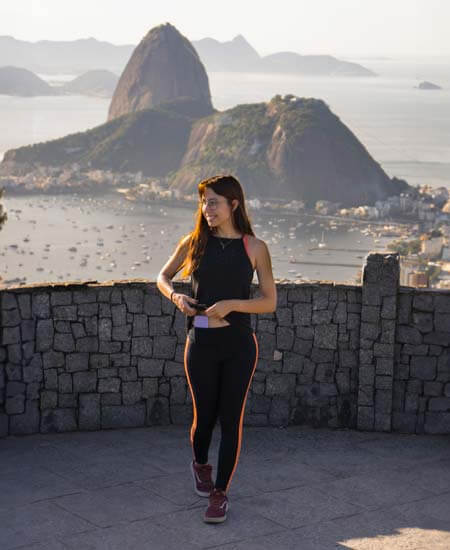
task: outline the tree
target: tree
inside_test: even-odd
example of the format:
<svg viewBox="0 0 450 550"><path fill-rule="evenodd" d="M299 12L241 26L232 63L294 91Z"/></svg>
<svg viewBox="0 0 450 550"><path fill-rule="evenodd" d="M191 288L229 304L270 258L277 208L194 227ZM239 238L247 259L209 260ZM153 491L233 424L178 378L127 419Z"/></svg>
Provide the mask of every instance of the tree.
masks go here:
<svg viewBox="0 0 450 550"><path fill-rule="evenodd" d="M2 226L6 221L7 220L7 216L6 212L3 211L3 206L0 202L0 231L2 227ZM0 189L0 199L2 198L3 194L3 189Z"/></svg>

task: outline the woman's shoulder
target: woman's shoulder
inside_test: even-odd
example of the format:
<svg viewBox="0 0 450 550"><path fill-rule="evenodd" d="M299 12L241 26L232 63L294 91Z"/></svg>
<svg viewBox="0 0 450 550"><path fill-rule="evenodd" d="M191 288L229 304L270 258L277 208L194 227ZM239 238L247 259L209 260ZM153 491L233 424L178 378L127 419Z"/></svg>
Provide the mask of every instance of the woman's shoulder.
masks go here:
<svg viewBox="0 0 450 550"><path fill-rule="evenodd" d="M262 246L265 246L266 244L263 240L259 238L255 235L246 234L245 237L249 246L254 248L258 248Z"/></svg>
<svg viewBox="0 0 450 550"><path fill-rule="evenodd" d="M247 248L251 258L253 258L252 265L256 265L258 257L261 258L268 254L268 247L264 240L259 238L255 235L246 234L245 237L247 244Z"/></svg>

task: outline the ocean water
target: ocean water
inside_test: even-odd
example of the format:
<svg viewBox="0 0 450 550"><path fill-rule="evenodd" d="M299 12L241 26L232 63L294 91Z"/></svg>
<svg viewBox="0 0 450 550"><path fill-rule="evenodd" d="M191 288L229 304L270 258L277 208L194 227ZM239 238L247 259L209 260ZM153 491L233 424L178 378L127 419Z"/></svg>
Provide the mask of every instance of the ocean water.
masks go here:
<svg viewBox="0 0 450 550"><path fill-rule="evenodd" d="M100 281L136 278L146 278L154 280L182 237L193 229L195 205L179 208L130 202L115 192L101 197L88 197L75 195L5 197L4 203L8 213L8 220L0 233L0 282L7 285L36 282L56 282L92 279ZM331 280L353 284L369 250L380 251L389 240L383 237L376 241L374 236L360 232L367 224L352 226L348 223L331 230L327 220L300 215L262 214L255 210L250 210L251 221L256 235L267 243L271 254L274 277L278 279ZM317 247L318 241L326 242L326 248ZM303 263L291 263L289 259L294 259Z"/></svg>

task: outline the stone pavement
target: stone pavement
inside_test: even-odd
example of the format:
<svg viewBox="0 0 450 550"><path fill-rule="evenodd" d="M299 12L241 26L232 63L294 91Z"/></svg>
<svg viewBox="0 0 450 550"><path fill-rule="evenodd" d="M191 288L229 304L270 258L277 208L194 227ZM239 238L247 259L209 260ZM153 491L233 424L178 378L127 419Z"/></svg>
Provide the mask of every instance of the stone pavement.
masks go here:
<svg viewBox="0 0 450 550"><path fill-rule="evenodd" d="M115 550L172 549L272 550L284 549L315 550L346 548L362 550L395 549L450 549L450 438L446 436L423 436L292 427L284 428L245 428L241 457L229 494L230 508L227 521L220 525L207 525L201 520L207 500L194 495L188 464L191 457L187 427L169 426L130 429L10 436L0 440L0 550L23 548L36 550L95 549ZM210 460L215 467L219 431L216 427Z"/></svg>

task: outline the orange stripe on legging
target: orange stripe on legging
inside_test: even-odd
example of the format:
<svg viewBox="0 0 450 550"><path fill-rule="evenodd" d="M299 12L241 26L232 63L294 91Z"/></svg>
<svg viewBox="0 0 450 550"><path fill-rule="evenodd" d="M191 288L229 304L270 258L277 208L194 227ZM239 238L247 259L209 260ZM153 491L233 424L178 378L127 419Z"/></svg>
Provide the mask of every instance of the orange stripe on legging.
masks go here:
<svg viewBox="0 0 450 550"><path fill-rule="evenodd" d="M184 367L186 376L190 390L192 398L193 406L193 421L191 426L190 435L190 440L192 445L193 455L194 461L195 459L193 447L193 441L194 435L197 425L197 410L194 393L191 381L189 375L187 365L187 354L189 342L189 338L187 336L184 354Z"/></svg>
<svg viewBox="0 0 450 550"><path fill-rule="evenodd" d="M256 354L255 361L247 388L244 398L242 407L241 412L239 426L239 431L238 446L234 466L227 484L226 491L227 492L229 488L232 478L236 469L240 453L242 440L243 422L247 397L247 396L252 380L257 364L259 350L258 349L258 344L257 339L255 333L253 333L253 337L255 342L256 350Z"/></svg>

